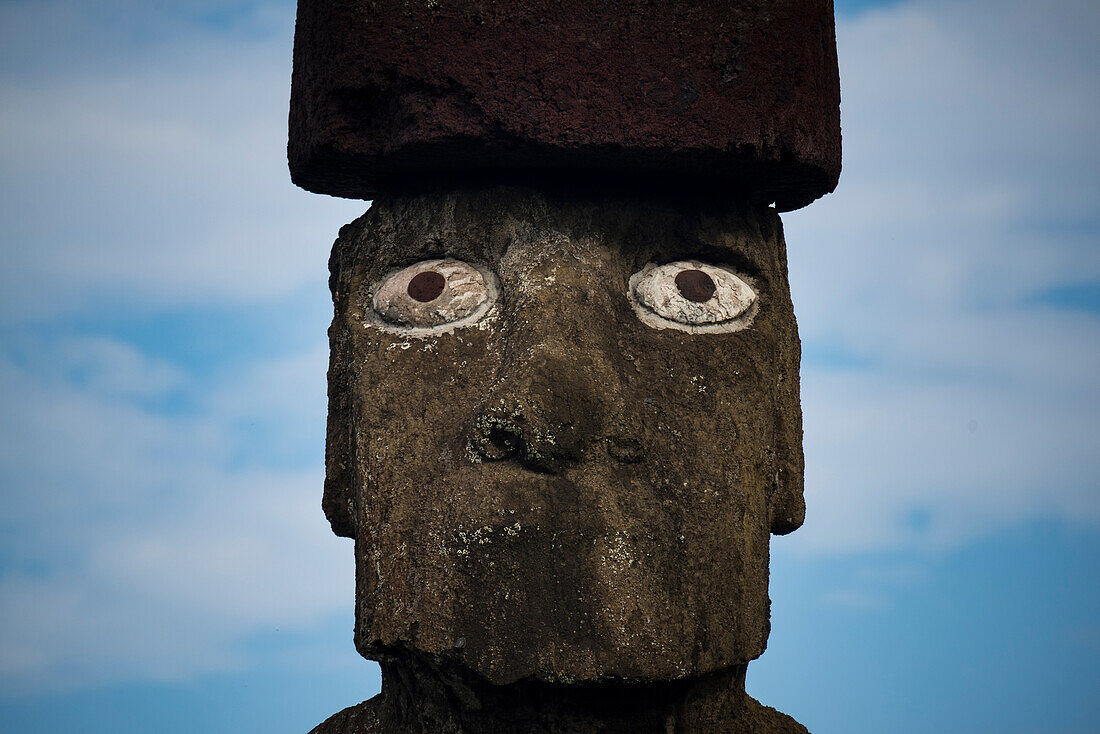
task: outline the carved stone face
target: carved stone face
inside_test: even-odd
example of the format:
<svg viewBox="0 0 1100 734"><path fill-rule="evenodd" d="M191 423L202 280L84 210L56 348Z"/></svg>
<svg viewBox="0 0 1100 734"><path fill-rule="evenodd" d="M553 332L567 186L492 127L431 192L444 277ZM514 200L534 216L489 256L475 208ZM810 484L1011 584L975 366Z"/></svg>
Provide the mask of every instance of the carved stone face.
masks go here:
<svg viewBox="0 0 1100 734"><path fill-rule="evenodd" d="M342 230L332 255L333 319L326 511L337 533L357 538L357 648L375 660L405 649L438 655L502 684L527 677L566 682L612 678L656 680L699 674L750 660L763 652L767 638L769 533L793 531L803 520L801 422L798 392L799 349L779 218L772 209L686 201L681 205L629 199L571 198L499 188L376 200L368 213Z"/></svg>

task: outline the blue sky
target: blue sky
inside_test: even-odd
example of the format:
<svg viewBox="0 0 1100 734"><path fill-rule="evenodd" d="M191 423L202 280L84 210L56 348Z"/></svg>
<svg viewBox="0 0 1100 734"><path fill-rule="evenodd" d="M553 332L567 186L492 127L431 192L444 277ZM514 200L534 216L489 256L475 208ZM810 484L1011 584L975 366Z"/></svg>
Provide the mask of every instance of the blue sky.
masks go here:
<svg viewBox="0 0 1100 734"><path fill-rule="evenodd" d="M327 252L339 226L362 212L366 204L310 195L290 185L284 158L293 2L0 0L0 704L0 732L37 732L306 732L329 714L375 692L378 669L355 654L351 641L353 577L350 542L332 537L319 509L323 451ZM773 542L773 633L767 654L749 668L749 692L805 722L815 734L946 733L1080 734L1100 732L1100 247L1100 143L1097 138L1100 12L1094 2L999 0L858 2L837 2L843 97L844 173L837 193L785 218L795 303L803 338L808 518L804 529Z"/></svg>

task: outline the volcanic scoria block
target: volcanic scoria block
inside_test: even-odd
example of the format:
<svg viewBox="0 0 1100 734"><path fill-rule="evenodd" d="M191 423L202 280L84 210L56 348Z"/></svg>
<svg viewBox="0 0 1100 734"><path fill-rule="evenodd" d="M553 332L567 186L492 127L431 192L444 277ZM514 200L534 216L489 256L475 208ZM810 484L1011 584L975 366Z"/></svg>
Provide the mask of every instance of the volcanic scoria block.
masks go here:
<svg viewBox="0 0 1100 734"><path fill-rule="evenodd" d="M836 188L840 170L839 87L832 0L531 0L510 2L501 0L299 0L295 43L289 153L293 181L317 193L357 198L434 181L470 181L474 176L503 181L577 175L626 184L727 188L739 198L774 203L780 211L801 207Z"/></svg>

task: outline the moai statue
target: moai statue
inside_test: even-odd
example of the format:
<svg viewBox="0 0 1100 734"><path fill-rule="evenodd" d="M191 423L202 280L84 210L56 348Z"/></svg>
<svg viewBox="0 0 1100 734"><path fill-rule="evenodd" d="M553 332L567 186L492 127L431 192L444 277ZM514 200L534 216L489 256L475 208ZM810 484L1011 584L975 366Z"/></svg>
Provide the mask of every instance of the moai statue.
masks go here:
<svg viewBox="0 0 1100 734"><path fill-rule="evenodd" d="M313 192L374 200L366 214L341 230L330 260L333 298L325 511L336 534L356 539L356 648L382 666L382 693L329 719L313 731L324 734L805 732L802 726L745 694L746 665L764 652L769 630L769 535L794 531L804 520L798 337L789 290L780 212L803 206L836 187L840 168L839 87L831 0L299 0L288 154L295 183Z"/></svg>

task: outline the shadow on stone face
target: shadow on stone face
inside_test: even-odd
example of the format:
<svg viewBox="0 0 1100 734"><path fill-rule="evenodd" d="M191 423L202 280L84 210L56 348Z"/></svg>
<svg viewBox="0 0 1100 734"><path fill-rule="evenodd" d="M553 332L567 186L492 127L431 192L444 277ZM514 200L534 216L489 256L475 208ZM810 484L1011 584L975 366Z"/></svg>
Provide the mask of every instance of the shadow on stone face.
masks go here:
<svg viewBox="0 0 1100 734"><path fill-rule="evenodd" d="M511 734L576 734L580 733L627 734L807 734L807 730L791 718L759 703L744 693L745 666L738 666L705 676L668 683L572 685L550 684L527 681L501 687L488 684L467 673L434 669L422 660L408 659L398 667L384 665L384 691L371 700L343 710L314 729L310 734L350 734L456 732Z"/></svg>

